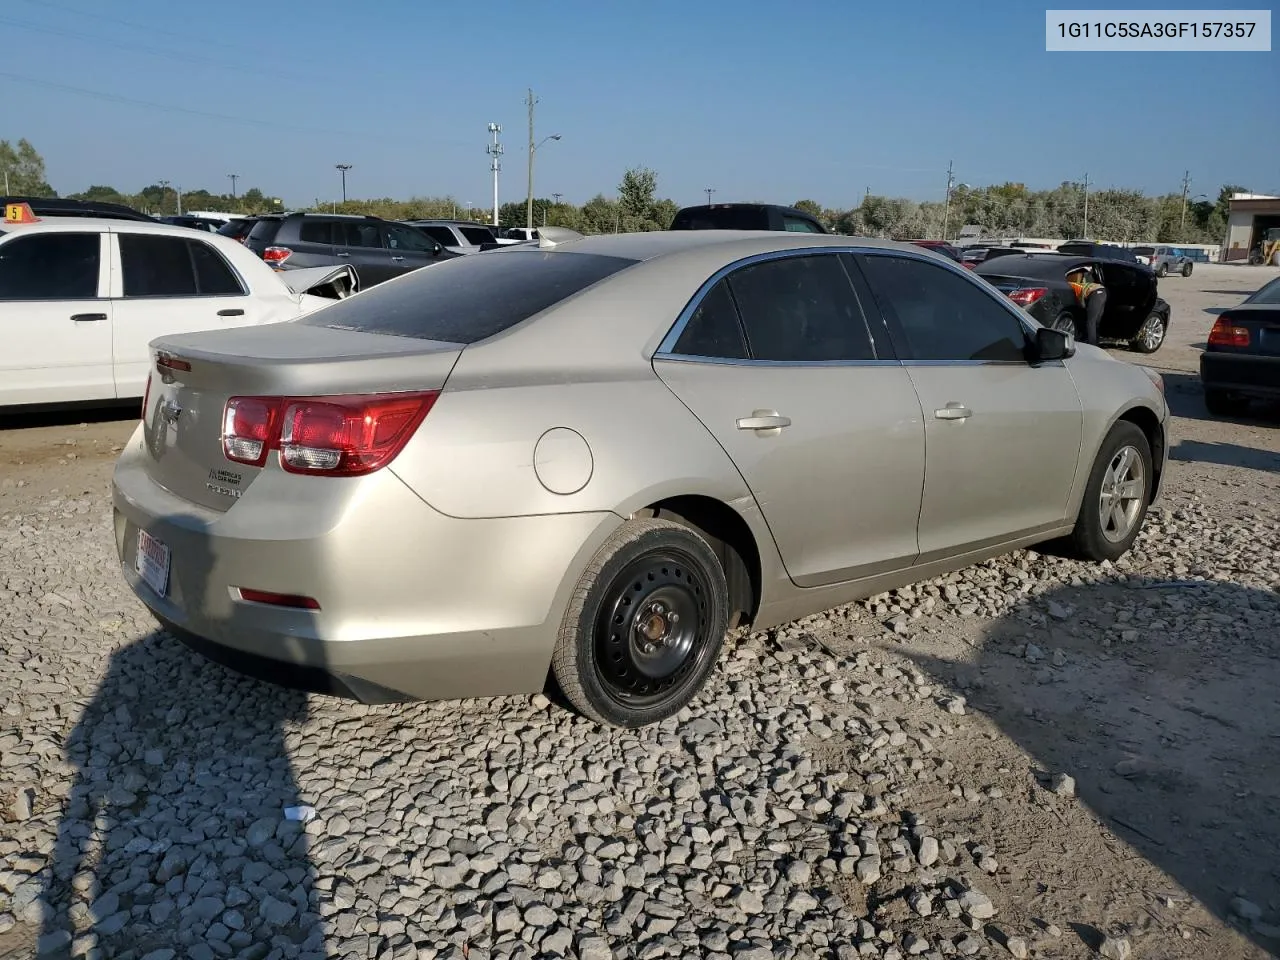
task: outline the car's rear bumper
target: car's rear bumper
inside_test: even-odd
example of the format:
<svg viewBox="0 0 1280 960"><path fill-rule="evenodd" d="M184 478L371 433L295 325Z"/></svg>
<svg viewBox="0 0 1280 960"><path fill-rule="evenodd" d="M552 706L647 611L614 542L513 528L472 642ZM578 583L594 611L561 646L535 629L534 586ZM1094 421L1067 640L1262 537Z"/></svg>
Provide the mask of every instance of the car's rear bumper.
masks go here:
<svg viewBox="0 0 1280 960"><path fill-rule="evenodd" d="M1205 388L1258 397L1280 397L1280 357L1204 352L1200 359L1200 374L1202 383Z"/></svg>
<svg viewBox="0 0 1280 960"><path fill-rule="evenodd" d="M225 514L201 508L156 485L145 472L145 454L132 442L118 462L113 482L116 544L125 580L163 626L209 658L281 684L378 702L400 699L451 699L537 692L543 688L559 626L573 586L595 550L622 520L613 514L591 513L483 520L450 518L427 506L388 469L361 479L338 507L318 501L314 512L280 502L279 492L288 475L261 476ZM169 582L161 596L134 571L139 529L168 545L171 560ZM319 610L246 602L239 587L316 598ZM320 478L293 478L308 481L313 496Z"/></svg>

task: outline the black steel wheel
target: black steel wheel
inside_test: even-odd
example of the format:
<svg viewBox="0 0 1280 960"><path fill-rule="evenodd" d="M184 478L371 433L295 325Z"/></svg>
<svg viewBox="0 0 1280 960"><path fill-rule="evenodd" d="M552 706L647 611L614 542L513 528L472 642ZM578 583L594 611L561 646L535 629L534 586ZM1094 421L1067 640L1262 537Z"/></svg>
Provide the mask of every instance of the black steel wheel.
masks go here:
<svg viewBox="0 0 1280 960"><path fill-rule="evenodd" d="M682 709L699 690L716 662L727 628L728 591L724 572L711 546L692 529L666 520L647 519L629 521L603 546L585 572L568 608L553 658L553 675L566 697L577 710L599 722L614 726L637 727L663 720Z"/></svg>

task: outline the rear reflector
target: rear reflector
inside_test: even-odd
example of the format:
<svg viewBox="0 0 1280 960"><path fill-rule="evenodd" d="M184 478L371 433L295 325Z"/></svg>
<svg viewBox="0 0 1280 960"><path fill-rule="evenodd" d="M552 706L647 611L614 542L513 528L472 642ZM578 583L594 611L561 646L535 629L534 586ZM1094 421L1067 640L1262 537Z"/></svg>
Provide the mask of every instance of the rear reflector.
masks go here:
<svg viewBox="0 0 1280 960"><path fill-rule="evenodd" d="M440 392L432 392L308 397L232 397L224 409L222 443L226 459L262 467L270 450L279 450L281 467L288 472L324 476L357 476L370 473L389 463L399 453L430 410Z"/></svg>
<svg viewBox="0 0 1280 960"><path fill-rule="evenodd" d="M1036 287L1034 288L1022 288L1016 289L1008 294L1009 299L1021 306L1030 306L1046 295L1048 291L1045 287Z"/></svg>
<svg viewBox="0 0 1280 960"><path fill-rule="evenodd" d="M272 246L266 248L263 252L262 257L268 264L277 265L282 263L288 259L292 254L292 250L285 247Z"/></svg>
<svg viewBox="0 0 1280 960"><path fill-rule="evenodd" d="M313 598L300 595L285 594L240 587L237 590L241 599L245 601L281 607L312 610L320 610L320 604Z"/></svg>
<svg viewBox="0 0 1280 960"><path fill-rule="evenodd" d="M1250 343L1250 333L1248 328L1235 325L1231 318L1223 316L1216 321L1211 330L1208 339L1208 344L1216 346L1248 347Z"/></svg>
<svg viewBox="0 0 1280 960"><path fill-rule="evenodd" d="M176 371L187 372L191 371L191 366L189 362L165 353L158 353L156 359L156 364L162 373L167 369Z"/></svg>

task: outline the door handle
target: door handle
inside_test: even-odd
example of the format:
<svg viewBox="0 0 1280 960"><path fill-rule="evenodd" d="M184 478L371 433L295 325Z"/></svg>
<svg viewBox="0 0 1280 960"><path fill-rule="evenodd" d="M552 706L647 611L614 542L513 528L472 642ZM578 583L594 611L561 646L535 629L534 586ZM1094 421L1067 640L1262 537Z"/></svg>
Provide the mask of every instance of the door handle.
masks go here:
<svg viewBox="0 0 1280 960"><path fill-rule="evenodd" d="M81 313L72 315L70 318L75 323L104 321L108 319L106 313Z"/></svg>
<svg viewBox="0 0 1280 960"><path fill-rule="evenodd" d="M738 429L759 431L778 430L791 424L791 419L771 410L755 410L752 416L736 419L736 425Z"/></svg>
<svg viewBox="0 0 1280 960"><path fill-rule="evenodd" d="M403 261L405 258L402 256L393 256L390 258L394 261Z"/></svg>
<svg viewBox="0 0 1280 960"><path fill-rule="evenodd" d="M217 311L217 316L224 317L243 316L245 312L243 309L237 308L229 308Z"/></svg>
<svg viewBox="0 0 1280 960"><path fill-rule="evenodd" d="M957 402L949 402L946 407L935 410L935 418L942 420L963 420L972 416L972 411L968 408Z"/></svg>
<svg viewBox="0 0 1280 960"><path fill-rule="evenodd" d="M348 252L337 252L336 256L346 258L348 258L352 255Z"/></svg>

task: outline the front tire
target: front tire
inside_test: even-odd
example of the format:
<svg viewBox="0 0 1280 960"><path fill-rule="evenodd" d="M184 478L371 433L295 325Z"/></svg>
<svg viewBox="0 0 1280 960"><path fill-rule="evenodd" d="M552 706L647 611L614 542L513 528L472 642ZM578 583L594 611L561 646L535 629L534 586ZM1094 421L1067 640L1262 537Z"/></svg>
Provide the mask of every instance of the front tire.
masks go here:
<svg viewBox="0 0 1280 960"><path fill-rule="evenodd" d="M677 713L694 697L715 665L727 631L729 598L725 573L712 547L695 530L660 518L628 521L600 548L579 581L565 615L552 659L553 676L573 708L599 723L617 727L636 728L661 721Z"/></svg>
<svg viewBox="0 0 1280 960"><path fill-rule="evenodd" d="M1123 420L1114 426L1100 448L1089 478L1075 528L1071 535L1072 552L1081 559L1097 562L1114 561L1127 553L1141 530L1150 500L1154 474L1150 445L1143 431L1131 423Z"/></svg>
<svg viewBox="0 0 1280 960"><path fill-rule="evenodd" d="M1152 313L1147 318L1135 337L1130 343L1131 349L1144 354L1151 354L1157 351L1163 343L1167 332L1167 319L1156 313Z"/></svg>
<svg viewBox="0 0 1280 960"><path fill-rule="evenodd" d="M1181 273L1184 278L1192 276L1193 268L1193 264L1189 261L1183 265Z"/></svg>

